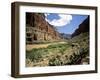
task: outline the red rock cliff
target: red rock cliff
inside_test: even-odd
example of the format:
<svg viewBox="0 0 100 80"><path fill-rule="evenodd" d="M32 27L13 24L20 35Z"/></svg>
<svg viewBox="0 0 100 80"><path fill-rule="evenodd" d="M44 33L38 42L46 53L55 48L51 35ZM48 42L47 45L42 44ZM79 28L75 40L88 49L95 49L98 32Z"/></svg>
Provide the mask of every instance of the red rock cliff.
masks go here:
<svg viewBox="0 0 100 80"><path fill-rule="evenodd" d="M60 38L60 34L56 31L54 27L47 22L46 22L44 14L38 13L26 13L26 29L27 27L26 31L27 29L26 33L27 39L25 39L29 42L30 40L30 42L35 41L53 41L61 39Z"/></svg>

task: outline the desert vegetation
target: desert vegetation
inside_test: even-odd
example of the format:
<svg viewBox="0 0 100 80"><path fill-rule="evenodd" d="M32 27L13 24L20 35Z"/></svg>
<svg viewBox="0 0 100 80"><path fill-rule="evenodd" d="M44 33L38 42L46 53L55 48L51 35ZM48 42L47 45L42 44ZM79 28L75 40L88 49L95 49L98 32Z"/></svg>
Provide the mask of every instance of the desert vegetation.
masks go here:
<svg viewBox="0 0 100 80"><path fill-rule="evenodd" d="M50 44L49 42L49 45L47 47L43 48L34 48L31 50L26 50L26 65L27 67L38 66L57 66L68 65L72 65L83 64L85 62L87 64L89 64L89 40L88 33L85 33L81 34L78 36L66 41L61 43L57 42L53 44L53 43Z"/></svg>

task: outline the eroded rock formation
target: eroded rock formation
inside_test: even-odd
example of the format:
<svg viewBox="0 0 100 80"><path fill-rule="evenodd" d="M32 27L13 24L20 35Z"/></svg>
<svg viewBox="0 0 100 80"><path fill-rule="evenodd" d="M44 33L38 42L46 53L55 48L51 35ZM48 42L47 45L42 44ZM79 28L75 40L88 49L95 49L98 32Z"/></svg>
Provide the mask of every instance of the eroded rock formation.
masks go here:
<svg viewBox="0 0 100 80"><path fill-rule="evenodd" d="M33 43L35 41L55 41L60 39L60 35L59 32L56 31L54 27L47 22L46 22L44 14L38 13L26 13L26 43Z"/></svg>

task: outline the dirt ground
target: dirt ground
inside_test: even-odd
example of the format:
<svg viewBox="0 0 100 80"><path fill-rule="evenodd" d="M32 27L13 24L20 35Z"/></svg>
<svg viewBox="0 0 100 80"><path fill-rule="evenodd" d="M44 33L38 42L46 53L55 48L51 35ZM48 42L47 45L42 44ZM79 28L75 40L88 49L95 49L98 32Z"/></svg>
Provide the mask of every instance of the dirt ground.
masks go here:
<svg viewBox="0 0 100 80"><path fill-rule="evenodd" d="M41 44L27 44L26 46L26 50L28 50L28 51L33 49L34 48L45 48L49 46L49 45L58 44L67 43L65 42L55 42L53 43Z"/></svg>

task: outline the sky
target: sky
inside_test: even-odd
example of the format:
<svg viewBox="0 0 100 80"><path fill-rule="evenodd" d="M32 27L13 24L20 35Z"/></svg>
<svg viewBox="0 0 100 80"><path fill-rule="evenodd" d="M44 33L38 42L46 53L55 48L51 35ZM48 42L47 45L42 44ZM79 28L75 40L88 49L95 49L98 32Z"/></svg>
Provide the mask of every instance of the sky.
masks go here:
<svg viewBox="0 0 100 80"><path fill-rule="evenodd" d="M72 34L79 26L88 16L89 15L84 15L70 14L65 14L51 13L45 13L45 19L47 22L55 27L59 33Z"/></svg>

